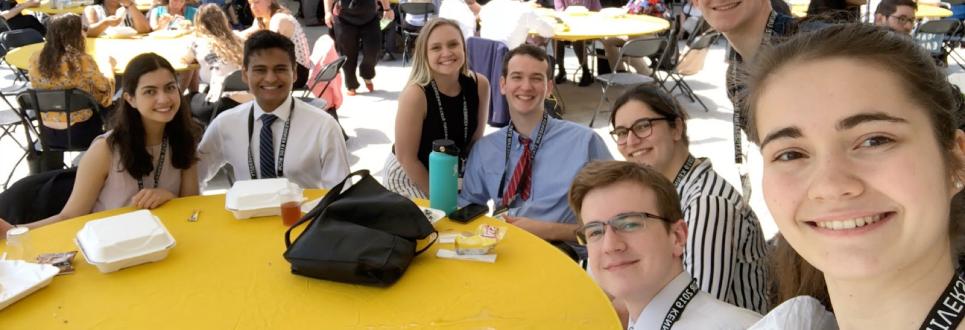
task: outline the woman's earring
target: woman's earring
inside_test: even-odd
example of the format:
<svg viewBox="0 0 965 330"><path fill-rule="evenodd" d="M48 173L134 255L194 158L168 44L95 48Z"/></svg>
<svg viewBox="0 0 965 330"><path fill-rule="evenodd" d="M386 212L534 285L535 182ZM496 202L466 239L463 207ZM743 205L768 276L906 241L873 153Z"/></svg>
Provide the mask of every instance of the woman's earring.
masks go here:
<svg viewBox="0 0 965 330"><path fill-rule="evenodd" d="M959 180L955 180L954 185L956 189L963 189L964 186L965 188L965 184L963 184L963 182Z"/></svg>

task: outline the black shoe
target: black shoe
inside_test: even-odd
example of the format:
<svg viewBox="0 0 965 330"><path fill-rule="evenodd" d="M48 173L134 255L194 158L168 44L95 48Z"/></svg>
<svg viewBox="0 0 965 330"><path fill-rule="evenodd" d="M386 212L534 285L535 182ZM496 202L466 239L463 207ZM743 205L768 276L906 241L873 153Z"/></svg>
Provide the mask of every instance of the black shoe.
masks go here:
<svg viewBox="0 0 965 330"><path fill-rule="evenodd" d="M561 70L561 71L558 72L554 79L555 83L557 84L561 84L567 81L566 76L566 72Z"/></svg>
<svg viewBox="0 0 965 330"><path fill-rule="evenodd" d="M578 83L578 86L583 87L591 85L595 80L595 78L590 74L588 70L583 70L583 72L580 79Z"/></svg>

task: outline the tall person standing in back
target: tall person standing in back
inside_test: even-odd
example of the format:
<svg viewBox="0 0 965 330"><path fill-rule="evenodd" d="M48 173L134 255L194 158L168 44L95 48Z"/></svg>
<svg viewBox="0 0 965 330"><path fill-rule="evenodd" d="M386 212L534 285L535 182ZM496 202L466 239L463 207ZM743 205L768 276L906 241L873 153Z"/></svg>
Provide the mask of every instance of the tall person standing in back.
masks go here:
<svg viewBox="0 0 965 330"><path fill-rule="evenodd" d="M347 94L353 97L360 85L356 73L357 69L369 91L374 91L374 85L372 80L375 76L375 70L381 45L380 10L384 19L389 20L394 19L394 13L390 8L389 0L324 0L326 25L335 31L336 48L347 60L343 66L345 83L348 90ZM377 2L381 3L381 10L377 7ZM362 60L359 64L360 51L362 56Z"/></svg>

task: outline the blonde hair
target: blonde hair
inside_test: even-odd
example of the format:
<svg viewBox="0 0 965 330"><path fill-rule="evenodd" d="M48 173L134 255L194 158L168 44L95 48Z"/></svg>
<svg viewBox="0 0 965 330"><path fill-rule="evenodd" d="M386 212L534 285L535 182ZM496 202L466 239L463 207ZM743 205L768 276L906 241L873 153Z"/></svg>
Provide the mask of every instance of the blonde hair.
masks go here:
<svg viewBox="0 0 965 330"><path fill-rule="evenodd" d="M413 62L409 78L409 84L415 84L421 86L428 85L432 80L432 73L428 59L428 40L430 35L437 27L444 26L452 26L459 34L460 40L464 54L463 63L460 70L461 74L469 76L470 72L468 66L468 52L464 37L460 28L457 23L453 20L442 18L433 18L422 28L421 32L417 38L415 44Z"/></svg>
<svg viewBox="0 0 965 330"><path fill-rule="evenodd" d="M218 6L213 4L205 4L199 8L194 18L197 36L207 39L214 54L225 61L234 64L241 65L243 58L243 41L231 30L226 16L222 9Z"/></svg>

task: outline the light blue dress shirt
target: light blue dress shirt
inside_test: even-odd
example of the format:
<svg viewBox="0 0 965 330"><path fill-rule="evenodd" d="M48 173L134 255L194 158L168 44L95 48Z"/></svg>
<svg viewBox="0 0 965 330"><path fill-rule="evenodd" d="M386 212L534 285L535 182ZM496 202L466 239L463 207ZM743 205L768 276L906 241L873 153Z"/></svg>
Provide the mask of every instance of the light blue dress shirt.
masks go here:
<svg viewBox="0 0 965 330"><path fill-rule="evenodd" d="M568 190L575 176L584 165L593 160L612 160L613 158L601 137L587 127L571 122L549 118L542 142L535 156L532 171L532 186L529 200L524 201L518 198L511 205L508 214L514 216L524 216L537 220L571 224L577 223L575 214L570 209L567 199ZM481 138L473 147L466 164L463 186L460 195L460 206L471 203L486 204L491 200L499 204L499 188L504 169L506 170L505 184L503 190L507 189L517 163L523 151L517 132L513 132L509 163L507 168L505 157L506 133L508 126ZM535 141L540 125L536 125L529 136Z"/></svg>

